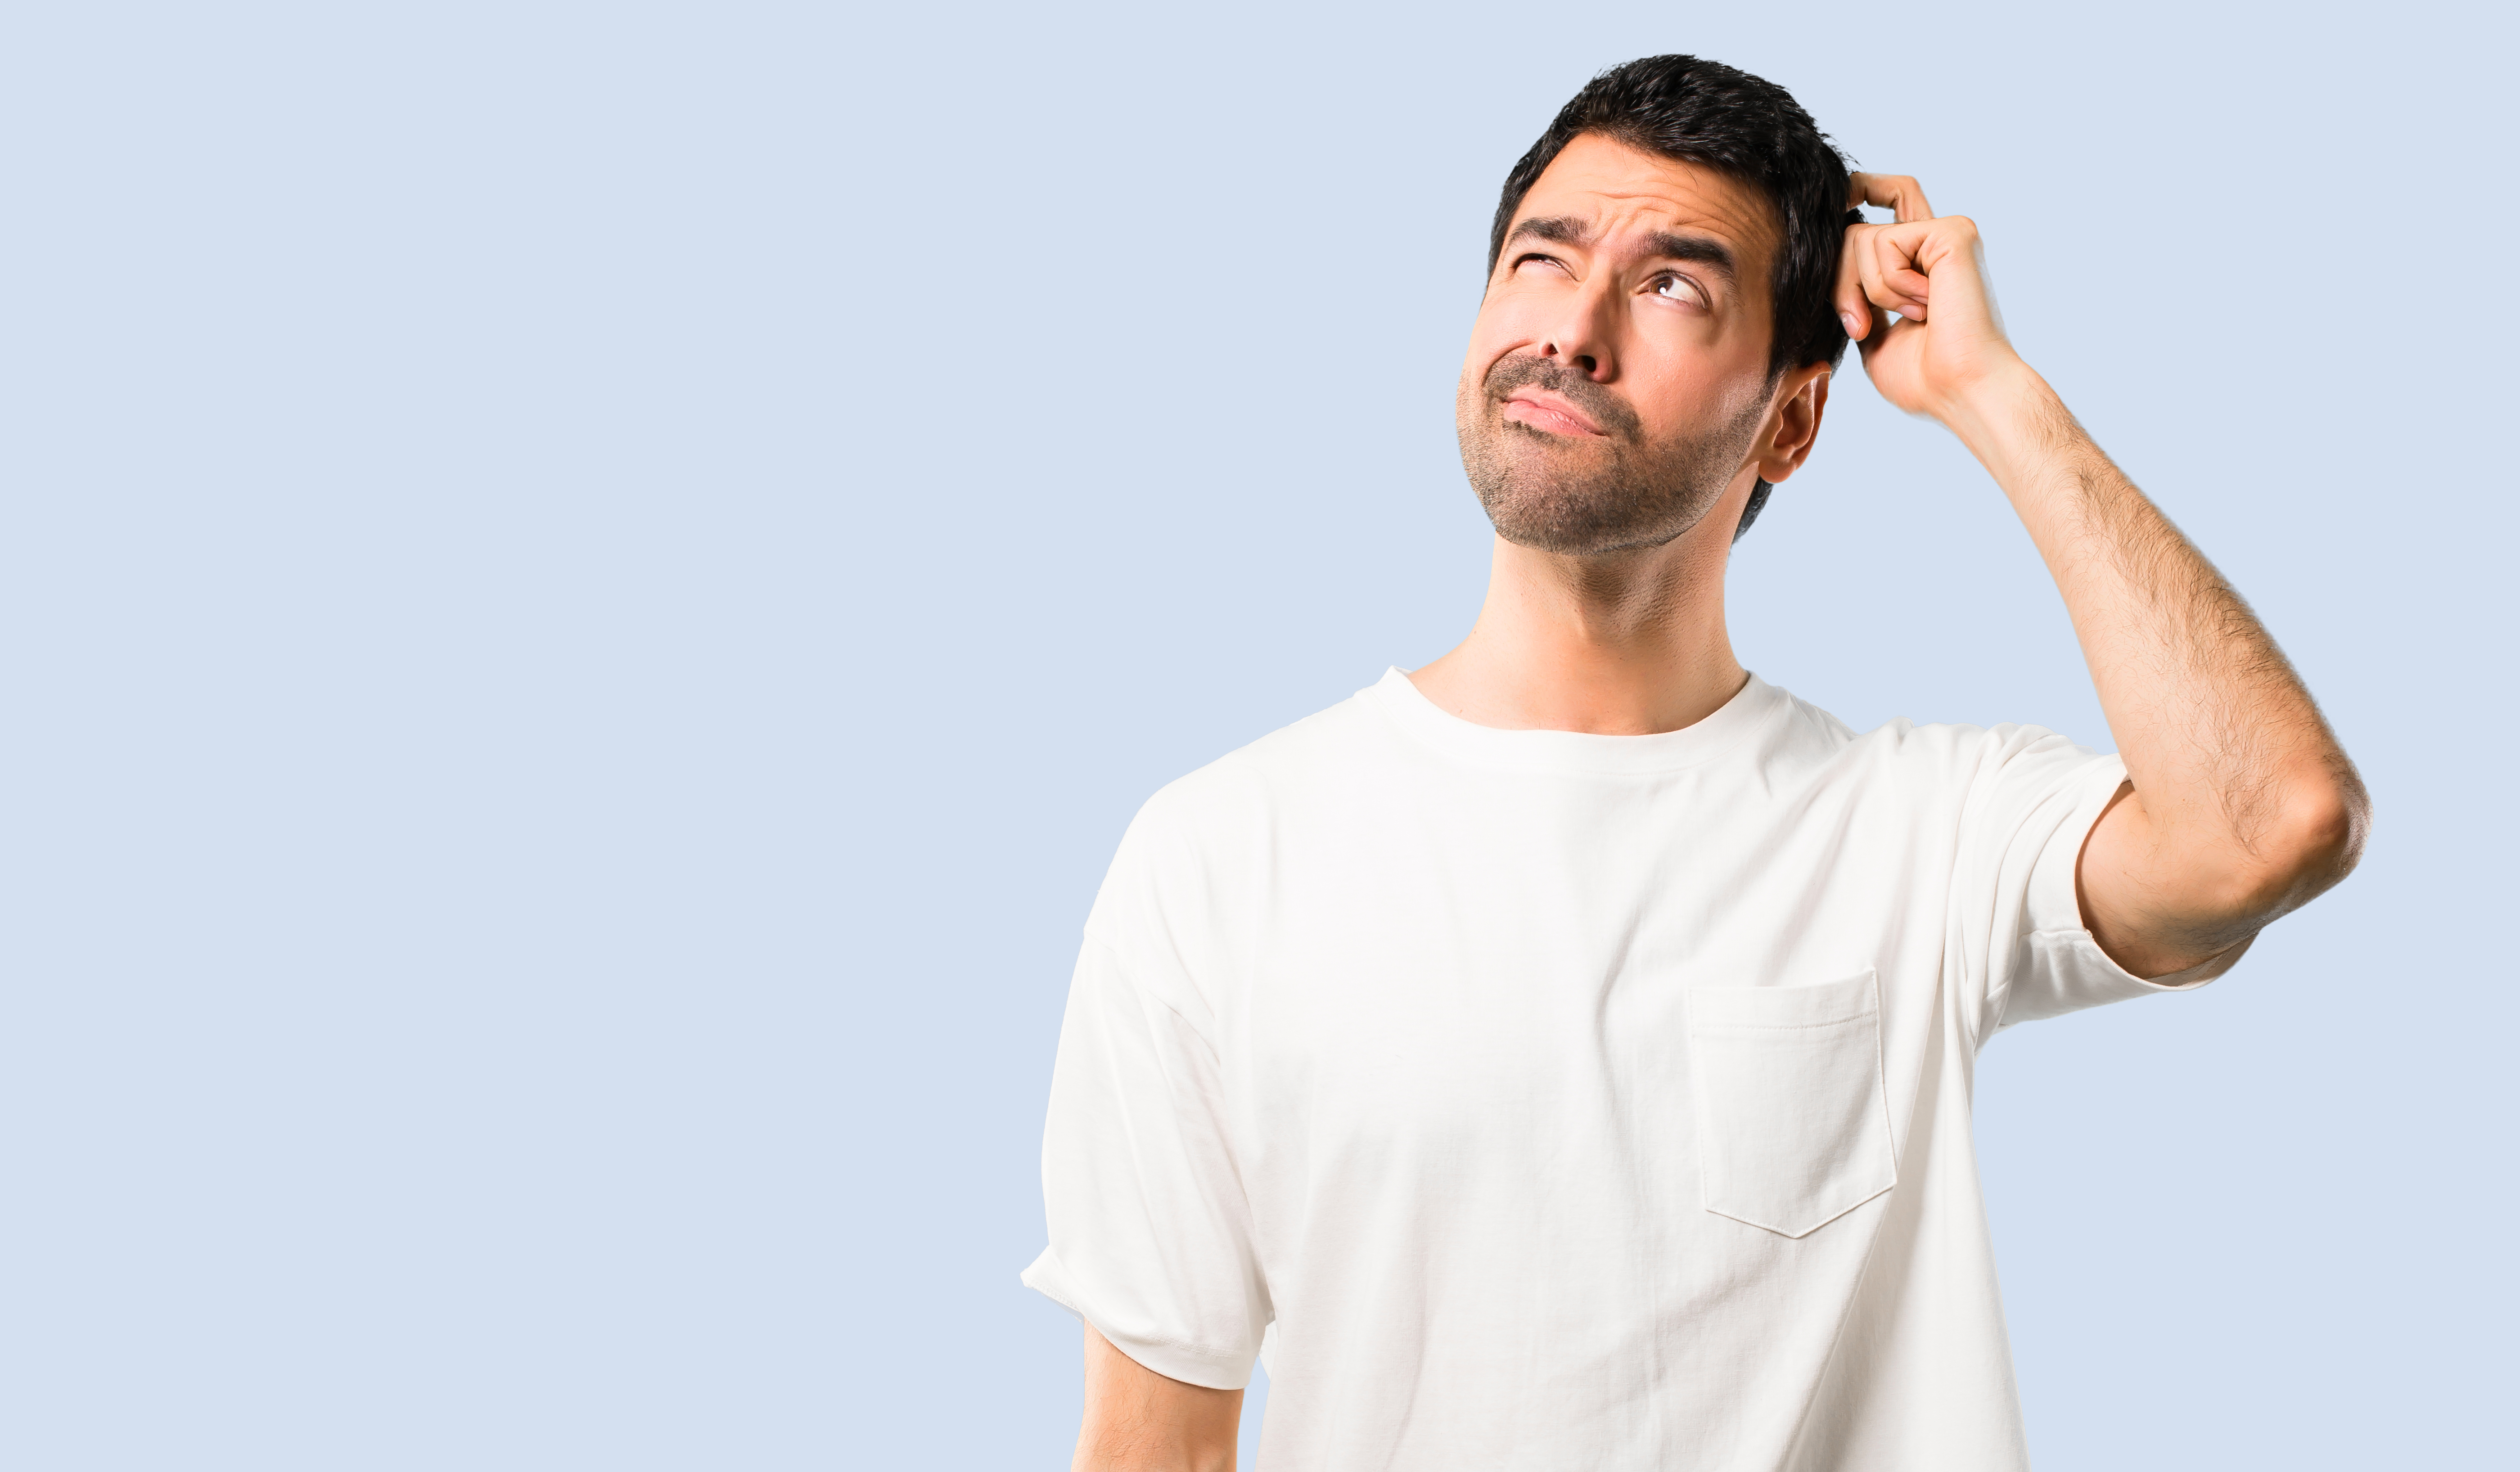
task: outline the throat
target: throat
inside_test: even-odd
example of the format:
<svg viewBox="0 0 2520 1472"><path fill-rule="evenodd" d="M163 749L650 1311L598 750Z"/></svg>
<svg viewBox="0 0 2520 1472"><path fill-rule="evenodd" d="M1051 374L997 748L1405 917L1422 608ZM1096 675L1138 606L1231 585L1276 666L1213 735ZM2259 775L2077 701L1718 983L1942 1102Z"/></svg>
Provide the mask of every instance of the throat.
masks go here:
<svg viewBox="0 0 2520 1472"><path fill-rule="evenodd" d="M1646 735L1683 729L1712 714L1737 694L1748 679L1732 650L1724 615L1722 543L1705 550L1692 535L1662 547L1603 558L1572 558L1498 541L1488 598L1467 640L1410 678L1430 700L1467 721L1500 729L1567 731L1603 735Z"/></svg>

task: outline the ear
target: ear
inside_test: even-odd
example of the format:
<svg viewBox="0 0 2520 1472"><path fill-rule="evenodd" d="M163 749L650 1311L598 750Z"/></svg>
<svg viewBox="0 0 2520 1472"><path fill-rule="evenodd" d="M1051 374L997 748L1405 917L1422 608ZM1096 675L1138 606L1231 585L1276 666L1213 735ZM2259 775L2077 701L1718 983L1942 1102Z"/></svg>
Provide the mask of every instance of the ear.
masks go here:
<svg viewBox="0 0 2520 1472"><path fill-rule="evenodd" d="M1752 457L1760 479L1781 483L1803 464L1816 440L1827 398L1830 370L1826 364L1815 364L1787 373L1778 385L1778 395L1770 429Z"/></svg>

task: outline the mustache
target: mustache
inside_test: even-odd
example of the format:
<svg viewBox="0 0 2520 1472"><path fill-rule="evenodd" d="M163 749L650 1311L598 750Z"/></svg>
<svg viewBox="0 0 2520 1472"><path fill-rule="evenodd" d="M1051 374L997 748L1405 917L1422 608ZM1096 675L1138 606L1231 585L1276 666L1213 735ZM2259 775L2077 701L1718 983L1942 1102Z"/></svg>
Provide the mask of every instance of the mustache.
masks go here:
<svg viewBox="0 0 2520 1472"><path fill-rule="evenodd" d="M1581 373L1552 360L1518 353L1500 360L1485 377L1483 389L1492 401L1501 402L1515 389L1531 384L1560 395L1590 416L1607 434L1632 441L1640 437L1641 425L1637 413L1625 401Z"/></svg>

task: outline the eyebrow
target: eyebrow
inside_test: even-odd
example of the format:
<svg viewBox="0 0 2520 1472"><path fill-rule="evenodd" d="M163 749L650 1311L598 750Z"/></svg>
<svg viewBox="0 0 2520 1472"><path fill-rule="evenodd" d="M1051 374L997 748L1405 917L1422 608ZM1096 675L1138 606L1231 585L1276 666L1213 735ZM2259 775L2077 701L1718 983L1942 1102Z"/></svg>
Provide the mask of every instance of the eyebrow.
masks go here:
<svg viewBox="0 0 2520 1472"><path fill-rule="evenodd" d="M1712 237L1657 232L1646 235L1643 242L1647 255L1706 265L1729 286L1737 286L1737 261L1731 247ZM1529 218L1518 223L1506 239L1507 247L1527 239L1582 247L1593 245L1593 236L1584 222L1570 216Z"/></svg>

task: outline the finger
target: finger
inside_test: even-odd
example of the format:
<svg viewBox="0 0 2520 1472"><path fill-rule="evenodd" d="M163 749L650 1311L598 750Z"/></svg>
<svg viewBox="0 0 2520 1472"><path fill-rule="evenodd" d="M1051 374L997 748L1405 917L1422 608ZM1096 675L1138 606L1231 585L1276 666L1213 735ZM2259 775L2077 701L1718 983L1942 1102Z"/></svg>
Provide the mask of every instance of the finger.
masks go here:
<svg viewBox="0 0 2520 1472"><path fill-rule="evenodd" d="M1867 336L1858 343L1861 360L1868 365L1874 355L1890 337L1893 326L1886 313L1868 304L1867 316L1871 328Z"/></svg>
<svg viewBox="0 0 2520 1472"><path fill-rule="evenodd" d="M1916 254L1923 232L1893 226L1877 230L1871 239L1873 279L1884 293L1915 308L1877 297L1873 298L1907 316L1920 318L1931 294L1929 274L1920 268Z"/></svg>
<svg viewBox="0 0 2520 1472"><path fill-rule="evenodd" d="M1873 324L1873 315L1862 275L1861 259L1868 249L1867 239L1876 227L1859 225L1848 227L1845 232L1832 300L1851 339L1864 341Z"/></svg>
<svg viewBox="0 0 2520 1472"><path fill-rule="evenodd" d="M1903 288L1891 280L1890 273L1895 267L1906 265L1906 256L1883 248L1883 238L1892 227L1875 226L1868 228L1851 252L1857 259L1860 282L1868 305L1899 312L1904 316L1912 315L1922 304L1922 293Z"/></svg>
<svg viewBox="0 0 2520 1472"><path fill-rule="evenodd" d="M1934 215L1920 186L1913 177L1854 172L1850 174L1850 207L1871 205L1893 208L1898 223L1933 219Z"/></svg>

